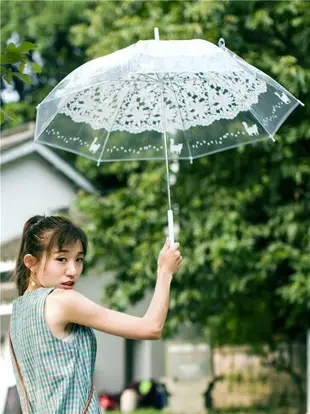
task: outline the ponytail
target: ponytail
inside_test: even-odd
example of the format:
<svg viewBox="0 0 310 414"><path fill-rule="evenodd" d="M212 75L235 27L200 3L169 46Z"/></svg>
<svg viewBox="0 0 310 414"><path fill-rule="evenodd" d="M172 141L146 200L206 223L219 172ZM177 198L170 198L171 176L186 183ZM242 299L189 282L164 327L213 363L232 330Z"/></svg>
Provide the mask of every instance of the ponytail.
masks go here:
<svg viewBox="0 0 310 414"><path fill-rule="evenodd" d="M27 234L32 227L37 224L45 218L38 215L29 219L24 225L22 237L18 255L17 258L15 268L11 280L16 282L17 287L19 296L23 295L28 286L30 275L30 270L25 266L24 261L24 256L29 252L26 245L28 244L26 242L27 238Z"/></svg>

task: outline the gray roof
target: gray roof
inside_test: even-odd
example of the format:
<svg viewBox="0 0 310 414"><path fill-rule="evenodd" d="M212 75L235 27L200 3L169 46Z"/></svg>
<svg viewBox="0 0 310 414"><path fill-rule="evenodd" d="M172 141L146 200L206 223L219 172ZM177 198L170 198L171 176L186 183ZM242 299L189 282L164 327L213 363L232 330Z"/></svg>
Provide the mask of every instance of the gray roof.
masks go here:
<svg viewBox="0 0 310 414"><path fill-rule="evenodd" d="M11 148L17 145L26 141L34 138L35 128L35 122L29 122L31 123L21 125L17 127L8 129L1 132L1 137L0 144L1 152Z"/></svg>
<svg viewBox="0 0 310 414"><path fill-rule="evenodd" d="M1 137L1 153L0 164L1 166L32 153L37 153L49 163L77 185L79 187L89 192L99 192L88 180L48 147L46 146L35 143L33 139L34 135L34 123L30 123L14 129L5 131Z"/></svg>

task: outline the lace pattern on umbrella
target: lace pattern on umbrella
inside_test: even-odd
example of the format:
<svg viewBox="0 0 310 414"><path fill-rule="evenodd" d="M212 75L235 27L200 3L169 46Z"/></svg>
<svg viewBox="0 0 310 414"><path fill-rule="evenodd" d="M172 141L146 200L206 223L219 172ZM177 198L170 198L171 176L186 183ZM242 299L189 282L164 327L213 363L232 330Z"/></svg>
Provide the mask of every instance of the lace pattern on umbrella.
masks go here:
<svg viewBox="0 0 310 414"><path fill-rule="evenodd" d="M222 119L234 119L240 112L249 110L252 105L258 102L260 94L266 92L267 88L266 83L255 76L244 72L244 77L239 73L229 72L218 73L212 72L206 73L180 73L158 76L154 74L132 74L131 79L124 79L121 83L107 82L79 91L73 96L61 100L59 112L68 116L75 122L86 122L95 130L104 129L108 131L111 129L111 119L115 118L116 110L118 112L111 131L125 131L136 134L145 131L155 131L163 134L161 118L160 95L163 87L164 100L167 123L166 127L168 132L172 132L177 129L181 130L197 126L209 126L215 121ZM119 94L131 88L123 102L122 107L118 109ZM180 111L182 113L183 123L180 118Z"/></svg>

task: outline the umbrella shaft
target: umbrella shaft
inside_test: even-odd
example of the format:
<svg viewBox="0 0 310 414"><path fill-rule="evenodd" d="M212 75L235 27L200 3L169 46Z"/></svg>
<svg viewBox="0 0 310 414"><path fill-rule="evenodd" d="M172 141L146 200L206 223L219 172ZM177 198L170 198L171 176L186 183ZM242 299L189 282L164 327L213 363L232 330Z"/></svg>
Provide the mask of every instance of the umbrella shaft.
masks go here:
<svg viewBox="0 0 310 414"><path fill-rule="evenodd" d="M168 209L171 210L171 202L170 187L170 183L169 164L168 158L167 139L166 132L165 129L163 134L164 136L165 160L166 170L167 187L168 203Z"/></svg>
<svg viewBox="0 0 310 414"><path fill-rule="evenodd" d="M162 86L161 91L161 105L162 117L163 133L164 143L165 157L166 173L167 185L168 205L168 209L171 210L171 206L170 185L169 165L168 154L167 137L166 128L165 109L164 105L163 86L161 85Z"/></svg>
<svg viewBox="0 0 310 414"><path fill-rule="evenodd" d="M166 128L165 111L164 104L163 89L162 87L161 94L162 118L163 120L163 134L164 142L165 158L166 174L167 184L168 206L168 226L169 234L170 246L173 246L174 242L174 233L173 216L173 212L171 208L170 182L169 165L168 152L167 137Z"/></svg>

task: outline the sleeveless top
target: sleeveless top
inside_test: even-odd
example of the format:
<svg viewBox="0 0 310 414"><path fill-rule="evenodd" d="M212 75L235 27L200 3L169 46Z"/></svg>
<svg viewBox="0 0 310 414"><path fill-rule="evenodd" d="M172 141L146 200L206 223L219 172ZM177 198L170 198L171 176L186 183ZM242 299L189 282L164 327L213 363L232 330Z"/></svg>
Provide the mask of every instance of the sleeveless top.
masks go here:
<svg viewBox="0 0 310 414"><path fill-rule="evenodd" d="M10 329L12 343L29 399L31 414L82 414L90 394L95 363L97 347L96 339L92 329L78 324L73 324L71 341L60 340L51 333L44 316L44 308L46 297L56 288L40 288L27 293L13 301ZM23 412L26 412L26 404L14 360L11 355L18 391ZM87 413L92 414L100 414L99 400L95 388Z"/></svg>

